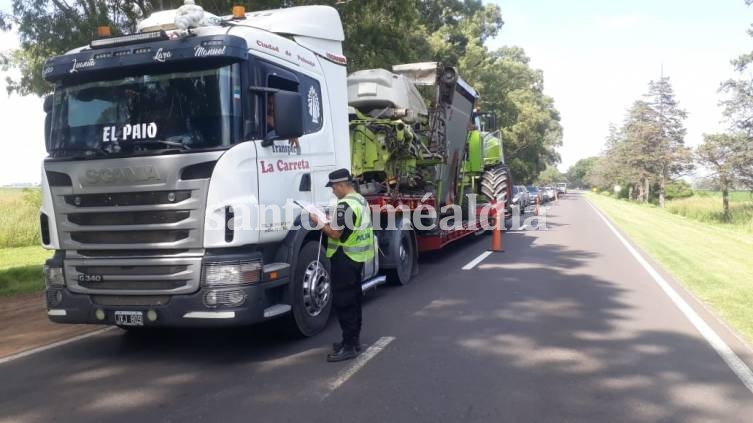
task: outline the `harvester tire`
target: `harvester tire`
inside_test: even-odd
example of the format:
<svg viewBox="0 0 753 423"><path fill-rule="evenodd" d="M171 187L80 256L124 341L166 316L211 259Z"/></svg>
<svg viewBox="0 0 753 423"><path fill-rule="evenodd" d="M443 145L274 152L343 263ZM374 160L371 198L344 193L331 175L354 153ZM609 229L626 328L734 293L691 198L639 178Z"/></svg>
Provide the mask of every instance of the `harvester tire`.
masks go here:
<svg viewBox="0 0 753 423"><path fill-rule="evenodd" d="M482 174L480 183L481 189L481 193L487 197L491 201L503 204L506 211L510 205L510 200L508 197L508 172L507 167L500 165L488 169Z"/></svg>

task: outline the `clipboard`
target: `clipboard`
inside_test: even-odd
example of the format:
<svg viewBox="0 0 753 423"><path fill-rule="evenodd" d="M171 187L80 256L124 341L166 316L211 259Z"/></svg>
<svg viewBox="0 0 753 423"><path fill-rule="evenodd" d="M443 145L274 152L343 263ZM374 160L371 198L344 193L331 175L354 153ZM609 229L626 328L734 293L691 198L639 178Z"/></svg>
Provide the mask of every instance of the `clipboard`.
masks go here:
<svg viewBox="0 0 753 423"><path fill-rule="evenodd" d="M307 213L316 215L319 221L326 224L330 224L330 220L325 211L320 207L312 203L307 202L302 200L293 200L293 202L307 212Z"/></svg>

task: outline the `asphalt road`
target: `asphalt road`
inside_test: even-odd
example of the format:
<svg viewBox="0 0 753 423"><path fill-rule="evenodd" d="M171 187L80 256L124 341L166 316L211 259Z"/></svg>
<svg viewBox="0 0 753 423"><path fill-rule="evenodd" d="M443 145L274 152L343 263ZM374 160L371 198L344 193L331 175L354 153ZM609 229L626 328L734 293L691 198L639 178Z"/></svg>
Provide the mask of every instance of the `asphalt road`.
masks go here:
<svg viewBox="0 0 753 423"><path fill-rule="evenodd" d="M505 233L505 253L491 255L471 270L460 269L489 247L491 237L481 236L421 260L420 274L410 286L381 288L367 295L363 341L383 348L370 348L370 361L330 364L323 361L329 346L340 335L334 320L322 335L294 342L276 335L272 327L215 331L178 331L150 337L133 337L118 329L0 365L0 422L96 421L321 422L546 422L550 421L637 422L753 421L753 394L628 251L584 199L572 194L548 209L548 230ZM669 283L749 367L753 352L670 279Z"/></svg>

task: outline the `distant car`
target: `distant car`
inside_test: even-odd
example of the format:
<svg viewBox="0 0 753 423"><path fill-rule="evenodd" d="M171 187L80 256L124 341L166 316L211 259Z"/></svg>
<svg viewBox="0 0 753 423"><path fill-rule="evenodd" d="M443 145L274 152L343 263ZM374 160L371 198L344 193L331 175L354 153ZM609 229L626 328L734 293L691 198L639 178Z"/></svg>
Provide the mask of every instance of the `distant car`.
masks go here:
<svg viewBox="0 0 753 423"><path fill-rule="evenodd" d="M523 210L530 205L530 198L529 194L527 190L524 186L516 185L512 187L513 196L512 203L514 205L520 206L521 210Z"/></svg>
<svg viewBox="0 0 753 423"><path fill-rule="evenodd" d="M537 198L539 203L543 203L544 202L543 193L538 187L534 186L528 186L527 189L531 203L534 204Z"/></svg>
<svg viewBox="0 0 753 423"><path fill-rule="evenodd" d="M562 182L556 184L557 192L561 195L565 195L567 192L567 183Z"/></svg>
<svg viewBox="0 0 753 423"><path fill-rule="evenodd" d="M523 195L525 199L525 207L531 206L532 202L532 201L529 193L525 186L521 185L518 186Z"/></svg>
<svg viewBox="0 0 753 423"><path fill-rule="evenodd" d="M551 201L555 199L555 191L553 187L549 186L547 186L542 189L544 193L544 197L545 201Z"/></svg>

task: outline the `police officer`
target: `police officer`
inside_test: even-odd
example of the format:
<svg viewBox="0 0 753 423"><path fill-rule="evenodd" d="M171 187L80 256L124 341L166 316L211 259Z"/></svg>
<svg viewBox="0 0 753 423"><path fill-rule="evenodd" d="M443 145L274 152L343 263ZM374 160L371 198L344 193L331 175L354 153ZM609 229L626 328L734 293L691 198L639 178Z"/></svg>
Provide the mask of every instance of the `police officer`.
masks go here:
<svg viewBox="0 0 753 423"><path fill-rule="evenodd" d="M355 358L361 352L360 335L362 319L362 291L361 286L363 265L374 258L374 242L370 210L365 199L353 189L351 173L346 169L339 169L329 174L329 181L326 186L331 187L338 200L335 225L324 224L321 230L328 236L328 244L326 254L330 261L333 284L333 306L338 318L342 332L342 341L333 344L333 350L327 357L327 361L338 362ZM310 215L314 224L318 226L318 220L315 215Z"/></svg>

